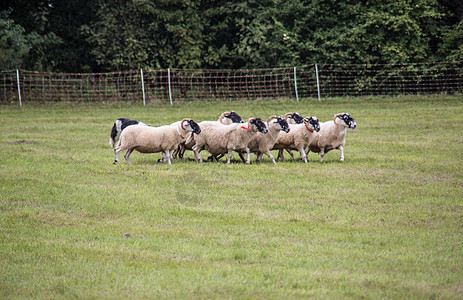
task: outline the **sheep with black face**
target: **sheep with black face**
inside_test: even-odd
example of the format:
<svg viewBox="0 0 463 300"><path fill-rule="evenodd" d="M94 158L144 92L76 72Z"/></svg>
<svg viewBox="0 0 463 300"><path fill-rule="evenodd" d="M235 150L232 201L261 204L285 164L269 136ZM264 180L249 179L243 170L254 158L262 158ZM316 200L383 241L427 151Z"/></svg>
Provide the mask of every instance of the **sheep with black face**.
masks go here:
<svg viewBox="0 0 463 300"><path fill-rule="evenodd" d="M323 162L324 154L334 149L339 149L341 153L340 156L340 161L344 161L344 148L347 131L348 128L355 129L357 125L354 119L347 113L339 113L334 115L334 119L326 122L320 123L320 136L314 136L310 143L308 152L312 151L313 152L320 153L321 158L319 162Z"/></svg>
<svg viewBox="0 0 463 300"><path fill-rule="evenodd" d="M284 117L287 120L288 124L301 124L303 123L303 119L302 115L297 112L289 112L285 114Z"/></svg>
<svg viewBox="0 0 463 300"><path fill-rule="evenodd" d="M303 121L304 119L300 113L296 112L289 112L284 115L289 125L290 124L303 124ZM283 155L284 151L283 149L280 149L278 152L277 160L281 158L283 162L284 160L285 162L284 153ZM291 156L294 160L294 156L291 150L290 149L286 149L286 150Z"/></svg>
<svg viewBox="0 0 463 300"><path fill-rule="evenodd" d="M227 111L222 113L217 121L203 121L199 123L200 128L206 128L209 126L213 126L218 124L229 125L235 123L242 123L244 122L240 115L234 111L229 112ZM184 152L187 150L192 150L192 148L195 144L195 137L193 133L189 133L185 141L178 146L178 149L174 150L173 157L175 160L177 156L181 159L183 159Z"/></svg>
<svg viewBox="0 0 463 300"><path fill-rule="evenodd" d="M248 145L254 135L258 132L267 133L267 128L264 122L259 118L249 118L245 124L234 124L228 125L218 124L205 127L202 128L202 134L195 137L196 143L193 149L197 163L203 161L200 152L204 149L213 155L228 154L227 164L230 164L232 153L234 151L247 153L246 163L250 165L250 152Z"/></svg>
<svg viewBox="0 0 463 300"><path fill-rule="evenodd" d="M271 159L274 164L277 164L273 156L270 151L274 146L278 138L280 131L288 133L290 131L289 126L287 122L284 117L280 116L272 115L267 120L267 126L268 130L267 134L259 133L255 134L248 145L248 147L252 153L256 153L257 157L256 162L260 162L264 153ZM240 157L244 160L241 152Z"/></svg>
<svg viewBox="0 0 463 300"><path fill-rule="evenodd" d="M280 150L284 149L297 150L300 152L300 156L307 164L307 156L305 150L309 145L314 136L314 132L318 132L320 130L320 126L319 121L316 116L304 118L303 124L297 124L289 125L290 132L280 132L277 140L272 150Z"/></svg>
<svg viewBox="0 0 463 300"><path fill-rule="evenodd" d="M169 164L171 164L171 151L177 149L178 145L185 140L187 134L191 132L196 134L200 134L201 130L198 124L191 119L185 118L175 126L167 125L156 127L137 125L133 125L129 126L122 131L118 144L115 149L115 165L119 159L119 152L128 149L124 156L128 164L131 164L129 157L134 150L135 150L141 153L153 153L162 152Z"/></svg>

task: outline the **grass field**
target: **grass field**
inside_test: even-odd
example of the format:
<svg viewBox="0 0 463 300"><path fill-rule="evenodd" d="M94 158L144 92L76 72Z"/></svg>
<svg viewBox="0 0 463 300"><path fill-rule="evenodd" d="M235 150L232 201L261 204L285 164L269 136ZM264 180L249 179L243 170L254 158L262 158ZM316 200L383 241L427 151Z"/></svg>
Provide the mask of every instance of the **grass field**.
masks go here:
<svg viewBox="0 0 463 300"><path fill-rule="evenodd" d="M199 103L188 103L172 107L168 105L79 104L0 106L0 298L117 298L121 299L154 298L255 298L259 299L322 298L463 299L463 97L419 97L392 97L330 99L320 103L313 100L295 101ZM160 155L134 153L131 157L133 167L123 161L113 166L113 153L108 143L111 126L117 117L130 117L153 125L168 124L186 117L196 120L214 120L225 110L235 110L245 118L294 111L328 120L336 113L348 111L357 121L357 130L348 132L344 163L339 162L339 151L328 152L322 165L317 154L310 153L308 165L298 161L279 162L275 167L265 155L263 164L244 165L234 156L233 164L217 163L196 164L188 152L186 161L175 161L170 165L156 163Z"/></svg>

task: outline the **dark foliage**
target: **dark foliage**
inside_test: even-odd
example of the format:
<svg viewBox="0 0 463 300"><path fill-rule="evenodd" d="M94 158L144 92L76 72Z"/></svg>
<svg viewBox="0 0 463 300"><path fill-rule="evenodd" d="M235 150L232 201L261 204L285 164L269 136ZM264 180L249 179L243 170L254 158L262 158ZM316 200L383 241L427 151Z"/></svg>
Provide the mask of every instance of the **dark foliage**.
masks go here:
<svg viewBox="0 0 463 300"><path fill-rule="evenodd" d="M460 1L442 0L402 0L390 1L368 0L318 1L287 0L239 1L186 0L182 1L126 0L97 1L81 0L51 0L47 1L7 0L0 5L0 69L23 68L31 70L63 72L84 72L119 71L140 68L172 68L195 69L259 68L304 65L315 63L325 64L340 63L350 64L405 63L457 60L463 60L463 6Z"/></svg>

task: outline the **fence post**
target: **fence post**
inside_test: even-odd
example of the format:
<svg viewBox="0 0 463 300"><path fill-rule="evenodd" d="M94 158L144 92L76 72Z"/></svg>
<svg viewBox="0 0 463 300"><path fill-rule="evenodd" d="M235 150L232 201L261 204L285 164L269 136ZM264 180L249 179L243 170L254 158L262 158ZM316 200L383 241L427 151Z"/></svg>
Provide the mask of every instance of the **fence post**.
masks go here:
<svg viewBox="0 0 463 300"><path fill-rule="evenodd" d="M140 72L141 70L141 80L142 84L143 98L143 103L144 107L146 105L145 96L144 81L143 71L141 67Z"/></svg>
<svg viewBox="0 0 463 300"><path fill-rule="evenodd" d="M317 83L318 99L318 101L321 101L320 94L320 87L319 82L318 67L316 63L315 65L316 79Z"/></svg>
<svg viewBox="0 0 463 300"><path fill-rule="evenodd" d="M168 79L169 93L170 103L172 107L173 105L172 98L171 83L170 68L168 68Z"/></svg>
<svg viewBox="0 0 463 300"><path fill-rule="evenodd" d="M19 69L16 69L17 73L16 71L17 75L17 84L18 88L19 102L20 106L22 106L21 94L20 89L20 84Z"/></svg>
<svg viewBox="0 0 463 300"><path fill-rule="evenodd" d="M296 67L294 67L294 78L295 90L297 102L299 102L298 93L297 84L296 71Z"/></svg>

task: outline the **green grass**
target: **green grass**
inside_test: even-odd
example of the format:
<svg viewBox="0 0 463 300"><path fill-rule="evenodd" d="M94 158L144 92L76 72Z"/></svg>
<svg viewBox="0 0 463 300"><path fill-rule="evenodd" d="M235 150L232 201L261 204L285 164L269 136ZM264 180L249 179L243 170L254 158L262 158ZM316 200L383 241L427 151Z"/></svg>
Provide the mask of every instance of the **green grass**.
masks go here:
<svg viewBox="0 0 463 300"><path fill-rule="evenodd" d="M168 105L80 104L0 106L0 298L202 298L256 298L261 299L314 298L354 298L463 299L463 97L418 97L376 97L331 99L321 102L305 99L298 104L292 101L188 103L172 107ZM339 151L330 151L321 165L317 154L310 153L308 165L299 161L274 164L265 156L262 164L243 165L235 155L233 164L217 163L196 164L190 152L185 161L174 161L172 165L155 163L160 155L134 153L131 158L134 165L129 167L124 160L113 166L113 153L108 144L109 134L113 121L119 117L131 117L153 125L168 124L186 117L199 121L216 119L225 110L235 110L245 118L294 111L328 120L336 113L346 111L354 117L358 125L357 130L348 132L344 163L339 162ZM23 139L35 143L14 143Z"/></svg>

